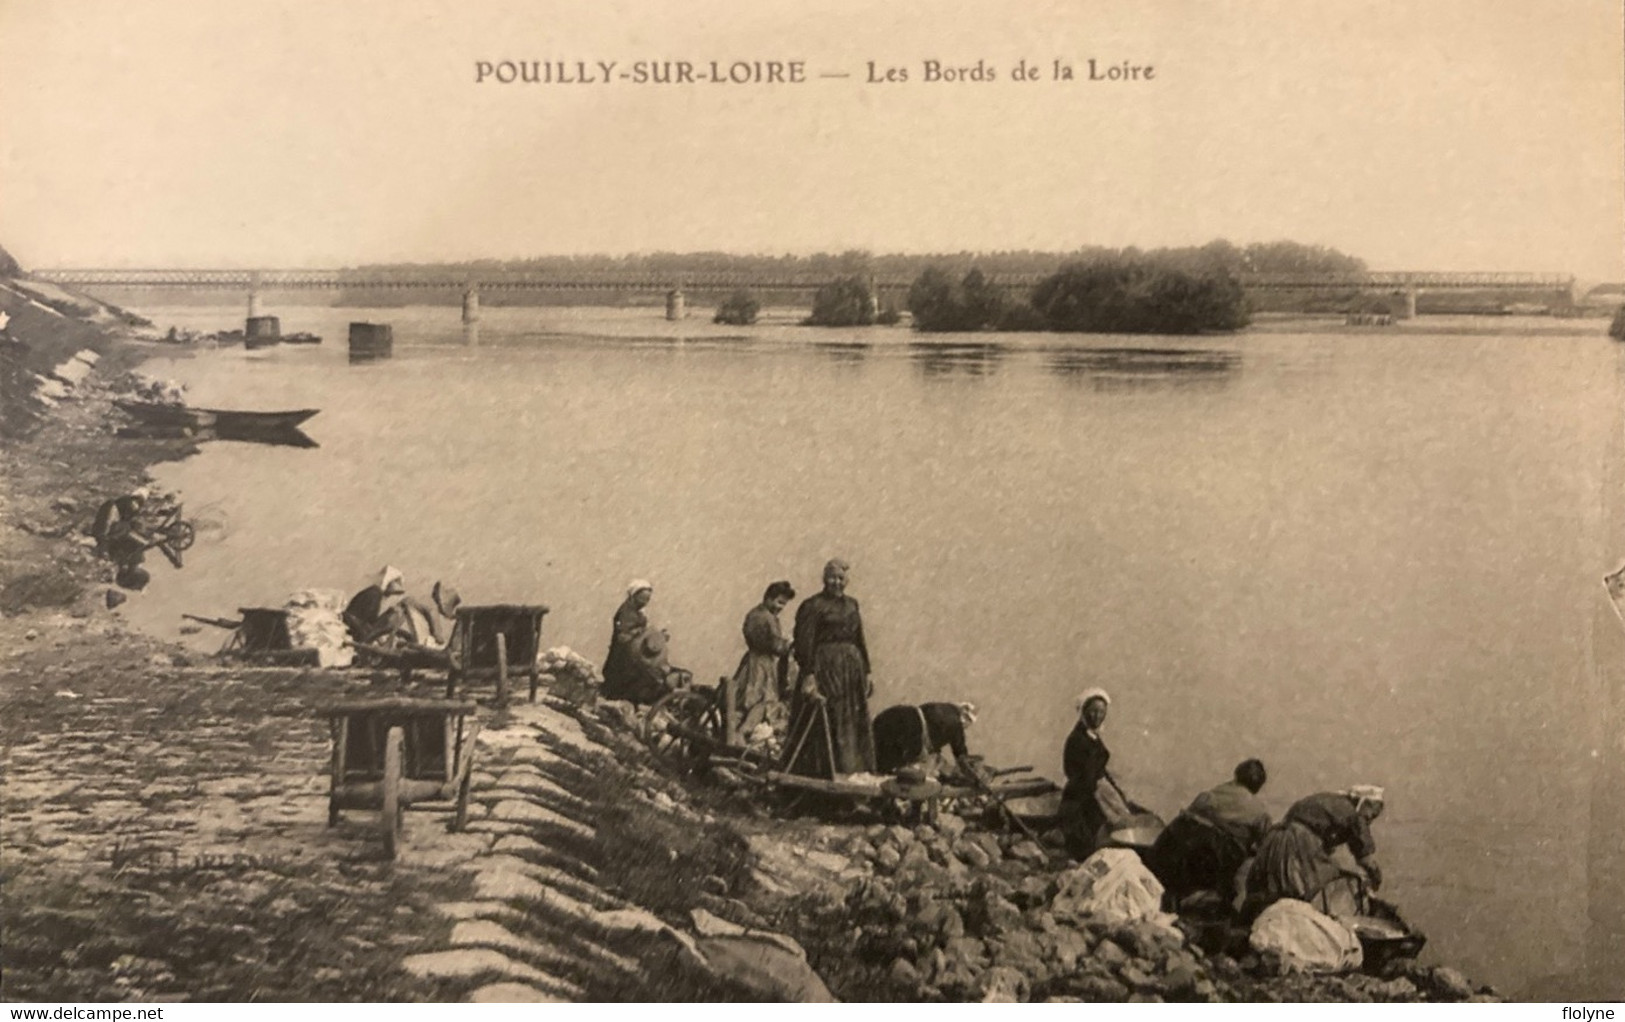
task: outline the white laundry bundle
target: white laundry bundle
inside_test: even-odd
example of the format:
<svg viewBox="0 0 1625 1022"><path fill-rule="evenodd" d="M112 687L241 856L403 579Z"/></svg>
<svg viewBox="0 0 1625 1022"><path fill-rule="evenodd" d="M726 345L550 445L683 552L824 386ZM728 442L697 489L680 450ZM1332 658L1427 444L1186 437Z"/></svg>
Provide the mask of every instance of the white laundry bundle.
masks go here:
<svg viewBox="0 0 1625 1022"><path fill-rule="evenodd" d="M542 654L538 661L538 670L552 675L556 678L572 680L589 685L596 686L601 684L597 666L568 647L562 646L549 649Z"/></svg>
<svg viewBox="0 0 1625 1022"><path fill-rule="evenodd" d="M316 649L320 667L346 667L352 663L354 656L349 633L342 617L345 601L343 593L333 590L302 590L292 595L285 604L288 630L292 646L297 649Z"/></svg>

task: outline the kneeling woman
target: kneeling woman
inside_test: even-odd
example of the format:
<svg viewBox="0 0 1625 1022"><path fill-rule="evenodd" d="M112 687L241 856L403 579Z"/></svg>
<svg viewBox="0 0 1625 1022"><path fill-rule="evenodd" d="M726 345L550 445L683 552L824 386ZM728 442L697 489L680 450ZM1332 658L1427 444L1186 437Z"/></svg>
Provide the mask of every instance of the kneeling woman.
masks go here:
<svg viewBox="0 0 1625 1022"><path fill-rule="evenodd" d="M1059 816L1069 855L1076 860L1084 860L1101 845L1103 830L1124 822L1138 810L1125 796L1107 769L1110 754L1099 734L1110 704L1110 697L1103 689L1093 688L1079 695L1076 701L1080 718L1066 741L1063 759L1067 780L1059 810Z"/></svg>
<svg viewBox="0 0 1625 1022"><path fill-rule="evenodd" d="M1346 846L1364 871L1372 891L1381 886L1382 873L1374 857L1375 847L1369 826L1381 813L1384 803L1383 788L1361 784L1346 791L1318 793L1298 801L1263 839L1246 879L1245 915L1251 916L1281 898L1299 899L1332 916L1358 914L1358 889L1349 881L1359 879L1345 871L1331 856L1338 847Z"/></svg>

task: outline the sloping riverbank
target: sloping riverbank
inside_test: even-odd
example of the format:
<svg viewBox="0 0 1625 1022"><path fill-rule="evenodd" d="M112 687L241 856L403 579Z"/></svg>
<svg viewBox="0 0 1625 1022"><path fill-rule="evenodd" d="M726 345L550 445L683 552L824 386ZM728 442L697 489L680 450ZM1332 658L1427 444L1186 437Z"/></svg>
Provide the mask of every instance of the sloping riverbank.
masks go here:
<svg viewBox="0 0 1625 1022"><path fill-rule="evenodd" d="M240 667L202 659L128 630L109 606L111 569L82 544L82 527L99 500L141 484L146 466L190 452L188 443L111 438L109 382L139 362L142 348L103 325L5 297L27 366L50 366L87 345L103 357L91 379L0 448L6 475L0 630L0 735L5 745L3 864L5 997L18 999L503 1000L807 999L829 993L844 999L1424 1000L1486 996L1449 969L1407 968L1387 977L1278 977L1266 962L1207 955L1165 931L1072 919L1054 903L1065 866L1051 851L946 815L937 827L903 828L871 817L835 824L771 813L745 790L674 774L635 740L619 707L580 708L554 695L506 711L484 708L468 830L449 834L441 816L410 814L401 858L387 861L370 812L327 826L327 733L318 709L339 697L407 691L393 674Z"/></svg>

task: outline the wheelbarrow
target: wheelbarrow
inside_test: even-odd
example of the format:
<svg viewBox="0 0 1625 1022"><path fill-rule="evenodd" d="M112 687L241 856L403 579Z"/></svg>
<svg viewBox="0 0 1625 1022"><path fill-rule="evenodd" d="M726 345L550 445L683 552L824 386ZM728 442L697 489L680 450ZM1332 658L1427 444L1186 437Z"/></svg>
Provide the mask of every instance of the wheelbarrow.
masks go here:
<svg viewBox="0 0 1625 1022"><path fill-rule="evenodd" d="M449 659L446 695L449 699L460 686L474 680L492 678L496 683L496 700L499 705L507 704L510 673L516 673L529 679L529 699L535 702L539 678L537 660L540 653L543 619L550 608L539 605L520 605L459 606L453 633L448 645Z"/></svg>
<svg viewBox="0 0 1625 1022"><path fill-rule="evenodd" d="M466 822L478 721L469 719L477 708L473 702L398 697L338 703L321 711L329 721L333 740L328 826L336 826L343 810L369 810L379 812L379 827L388 857L395 858L400 846L406 808L452 812L451 830L462 830Z"/></svg>

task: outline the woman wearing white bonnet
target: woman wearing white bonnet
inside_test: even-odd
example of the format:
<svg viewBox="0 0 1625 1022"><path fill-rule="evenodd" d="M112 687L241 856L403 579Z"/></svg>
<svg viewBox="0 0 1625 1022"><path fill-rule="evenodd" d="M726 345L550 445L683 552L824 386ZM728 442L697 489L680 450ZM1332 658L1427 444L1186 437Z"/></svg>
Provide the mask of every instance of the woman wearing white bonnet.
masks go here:
<svg viewBox="0 0 1625 1022"><path fill-rule="evenodd" d="M1100 735L1112 698L1103 688L1092 687L1078 694L1074 702L1079 717L1066 741L1063 758L1067 781L1062 797L1059 816L1069 854L1076 860L1084 860L1099 847L1103 833L1112 826L1124 822L1138 810L1122 791L1107 769L1110 754Z"/></svg>
<svg viewBox="0 0 1625 1022"><path fill-rule="evenodd" d="M643 578L632 578L625 587L626 597L614 613L611 642L602 671L603 683L599 692L605 699L625 699L637 704L652 703L663 694L648 684L647 672L643 667L638 648L648 632L648 620L644 610L652 598L653 583Z"/></svg>
<svg viewBox="0 0 1625 1022"><path fill-rule="evenodd" d="M1247 877L1247 915L1253 915L1282 897L1306 901L1329 916L1359 915L1359 890L1345 879L1344 869L1331 857L1336 849L1345 845L1364 871L1371 891L1379 889L1383 880L1370 827L1384 809L1385 791L1376 785L1356 785L1342 791L1318 793L1297 801L1262 841Z"/></svg>

